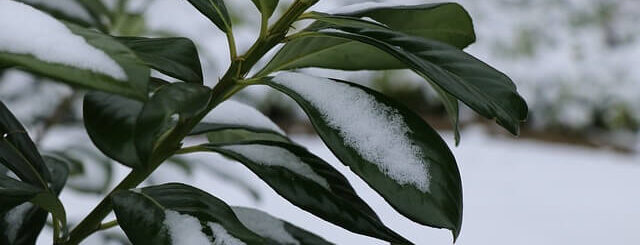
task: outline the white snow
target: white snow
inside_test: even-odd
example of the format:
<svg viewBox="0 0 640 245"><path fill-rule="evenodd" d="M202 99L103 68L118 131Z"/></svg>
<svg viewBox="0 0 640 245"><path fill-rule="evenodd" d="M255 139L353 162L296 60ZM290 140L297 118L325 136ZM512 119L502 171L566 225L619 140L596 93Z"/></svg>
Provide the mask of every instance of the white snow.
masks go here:
<svg viewBox="0 0 640 245"><path fill-rule="evenodd" d="M7 224L9 224L7 228L8 229L5 233L9 241L13 241L16 238L18 230L23 223L23 217L29 209L34 205L29 202L27 202L22 204L15 207L6 213L6 215L4 219Z"/></svg>
<svg viewBox="0 0 640 245"><path fill-rule="evenodd" d="M233 207L232 209L242 224L252 231L261 236L274 240L280 244L293 245L298 245L301 243L293 237L284 227L285 223L281 220L274 217L262 211L255 209L240 207Z"/></svg>
<svg viewBox="0 0 640 245"><path fill-rule="evenodd" d="M20 0L23 2L30 4L36 5L40 5L44 7L58 11L68 16L85 21L90 23L94 22L89 12L75 0Z"/></svg>
<svg viewBox="0 0 640 245"><path fill-rule="evenodd" d="M376 165L385 174L400 184L410 184L424 192L429 192L429 174L423 159L423 154L420 148L414 144L408 137L409 129L403 118L398 111L378 102L374 97L359 89L346 84L340 83L327 79L315 77L298 73L284 72L274 77L272 81L294 91L310 102L321 114L329 126L339 131L340 136L366 160Z"/></svg>
<svg viewBox="0 0 640 245"><path fill-rule="evenodd" d="M214 240L213 245L246 245L245 243L229 234L225 228L219 224L217 223L209 222L208 224L213 234Z"/></svg>
<svg viewBox="0 0 640 245"><path fill-rule="evenodd" d="M271 166L278 166L283 167L295 173L303 176L317 183L330 191L330 187L327 181L322 177L313 171L313 170L310 166L295 155L287 150L279 147L255 144L247 144L245 145L235 145L223 146L222 148L236 153L241 155L256 163Z"/></svg>
<svg viewBox="0 0 640 245"><path fill-rule="evenodd" d="M285 135L284 131L266 116L256 109L248 105L235 101L229 100L222 103L212 110L203 120L203 122L207 122L225 124L234 124L261 129L264 129L272 131Z"/></svg>
<svg viewBox="0 0 640 245"><path fill-rule="evenodd" d="M52 17L28 5L19 2L8 0L0 0L0 51L19 54L28 54L46 62L70 66L110 76L118 80L127 80L127 76L122 68L114 60L101 50L92 46L82 37L74 34L64 24Z"/></svg>
<svg viewBox="0 0 640 245"><path fill-rule="evenodd" d="M202 227L198 219L189 215L181 214L175 211L171 210L165 210L165 219L163 223L168 228L170 236L171 236L172 244L177 245L209 245L212 243L209 239L202 231Z"/></svg>
<svg viewBox="0 0 640 245"><path fill-rule="evenodd" d="M345 14L361 10L375 8L385 7L396 6L400 6L404 4L400 4L396 1L394 2L364 2L352 4L349 5L336 8L329 11L328 12L332 14Z"/></svg>

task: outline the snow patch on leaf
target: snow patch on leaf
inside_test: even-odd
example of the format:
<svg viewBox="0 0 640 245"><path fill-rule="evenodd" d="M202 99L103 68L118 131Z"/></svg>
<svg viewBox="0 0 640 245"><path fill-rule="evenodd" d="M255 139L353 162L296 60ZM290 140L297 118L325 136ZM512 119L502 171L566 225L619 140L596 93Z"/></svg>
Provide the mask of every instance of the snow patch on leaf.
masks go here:
<svg viewBox="0 0 640 245"><path fill-rule="evenodd" d="M199 220L189 215L181 214L175 211L169 210L165 210L165 219L163 223L168 229L172 242L172 244L179 245L185 244L192 245L208 245L212 243L207 236L202 232L202 227Z"/></svg>
<svg viewBox="0 0 640 245"><path fill-rule="evenodd" d="M207 122L223 124L234 124L261 129L270 130L285 135L284 131L266 116L256 109L248 105L238 102L229 100L224 102L211 111L204 119L203 122Z"/></svg>
<svg viewBox="0 0 640 245"><path fill-rule="evenodd" d="M358 152L361 157L374 164L386 175L400 184L410 184L424 192L429 192L430 176L423 157L423 151L409 139L410 130L403 117L397 110L377 101L375 97L356 87L328 79L290 72L282 72L272 79L273 82L294 91L314 106L322 115L328 126L338 131L345 143Z"/></svg>
<svg viewBox="0 0 640 245"><path fill-rule="evenodd" d="M61 64L83 69L110 76L118 80L127 80L127 76L122 68L114 60L101 50L90 45L83 37L73 34L70 29L61 22L50 16L28 5L14 1L2 0L0 4L0 52L31 55L45 62Z"/></svg>
<svg viewBox="0 0 640 245"><path fill-rule="evenodd" d="M261 236L268 238L277 242L280 244L298 245L301 243L293 237L285 228L285 222L259 210L240 207L232 207L233 210L240 222L252 231Z"/></svg>
<svg viewBox="0 0 640 245"><path fill-rule="evenodd" d="M245 145L235 145L223 146L222 148L241 155L256 163L271 166L278 166L283 167L295 173L305 177L315 182L330 191L330 187L326 179L315 173L311 167L294 154L287 150L279 147L256 144L247 144Z"/></svg>
<svg viewBox="0 0 640 245"><path fill-rule="evenodd" d="M79 19L90 23L94 22L88 11L75 0L21 0L24 2L29 4L38 5L54 10L61 12L67 16Z"/></svg>
<svg viewBox="0 0 640 245"><path fill-rule="evenodd" d="M29 210L34 206L28 202L17 206L12 209L5 214L4 221L8 224L7 229L5 232L9 241L15 241L18 231L21 227L24 221L24 217Z"/></svg>
<svg viewBox="0 0 640 245"><path fill-rule="evenodd" d="M213 234L214 240L213 245L246 245L246 244L237 238L228 233L226 229L221 225L217 223L209 222L208 224Z"/></svg>

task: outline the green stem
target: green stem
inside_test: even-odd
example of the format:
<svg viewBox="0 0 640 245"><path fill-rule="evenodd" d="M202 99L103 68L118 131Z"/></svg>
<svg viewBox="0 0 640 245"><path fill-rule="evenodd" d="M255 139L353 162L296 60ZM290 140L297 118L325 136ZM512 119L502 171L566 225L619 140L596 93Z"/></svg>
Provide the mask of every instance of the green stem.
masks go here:
<svg viewBox="0 0 640 245"><path fill-rule="evenodd" d="M99 230L106 230L116 226L118 226L118 222L117 220L113 220L108 222L107 222L100 225Z"/></svg>
<svg viewBox="0 0 640 245"><path fill-rule="evenodd" d="M231 29L229 29L226 34L227 39L229 48L231 61L234 61L237 57L237 51L235 39L233 33Z"/></svg>
<svg viewBox="0 0 640 245"><path fill-rule="evenodd" d="M183 148L175 152L175 154L187 154L197 152L206 151L206 148L203 147L199 145L195 145L197 146L192 146Z"/></svg>
<svg viewBox="0 0 640 245"><path fill-rule="evenodd" d="M207 110L190 120L176 126L171 132L156 148L149 162L148 168L143 170L134 170L113 189L91 212L87 217L71 231L64 245L77 245L87 237L101 228L101 222L112 210L110 196L117 191L135 188L141 183L164 161L176 153L183 153L179 148L180 143L205 115L212 109L246 86L236 82L242 80L255 64L271 49L284 39L292 23L318 0L296 0L277 22L268 30L265 38L259 38L244 56L236 58L235 44L231 32L227 33L232 59L232 63L223 77L212 90L212 97Z"/></svg>

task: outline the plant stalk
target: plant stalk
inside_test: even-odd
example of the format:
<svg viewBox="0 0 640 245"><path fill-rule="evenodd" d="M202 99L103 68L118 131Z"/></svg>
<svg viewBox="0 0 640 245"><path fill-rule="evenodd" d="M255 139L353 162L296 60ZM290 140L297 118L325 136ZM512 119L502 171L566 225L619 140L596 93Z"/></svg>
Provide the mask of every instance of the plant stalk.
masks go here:
<svg viewBox="0 0 640 245"><path fill-rule="evenodd" d="M212 90L212 98L208 105L208 110L181 125L179 124L157 147L149 162L149 167L145 170L134 169L95 207L87 217L71 231L64 245L77 245L87 237L101 228L101 222L112 210L110 196L118 191L131 189L136 187L141 183L164 161L179 151L180 143L203 117L212 109L246 86L236 82L242 80L256 63L271 49L284 39L292 23L310 7L319 0L296 0L276 23L268 30L265 38L259 38L243 57L234 58L229 68L221 80ZM228 36L230 40L229 46L235 48L235 43L231 42L234 36Z"/></svg>

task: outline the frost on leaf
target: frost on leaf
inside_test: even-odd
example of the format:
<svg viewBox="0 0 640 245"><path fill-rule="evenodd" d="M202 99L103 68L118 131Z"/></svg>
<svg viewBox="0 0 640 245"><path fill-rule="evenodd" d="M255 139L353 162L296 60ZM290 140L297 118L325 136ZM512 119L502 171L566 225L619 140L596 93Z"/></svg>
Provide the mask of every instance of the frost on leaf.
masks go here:
<svg viewBox="0 0 640 245"><path fill-rule="evenodd" d="M377 166L379 170L399 184L410 184L424 192L429 192L429 173L425 163L422 150L409 138L410 130L403 116L395 109L378 101L374 96L361 89L348 84L302 74L289 72L282 72L272 79L272 81L297 93L319 111L327 125L338 132L342 139L348 146L357 151L361 157Z"/></svg>
<svg viewBox="0 0 640 245"><path fill-rule="evenodd" d="M203 122L217 123L222 124L230 124L241 125L254 128L269 130L285 135L284 131L267 117L255 108L239 102L229 100L224 102L211 111L204 119Z"/></svg>
<svg viewBox="0 0 640 245"><path fill-rule="evenodd" d="M294 245L298 245L301 243L293 237L285 228L285 223L282 221L264 212L258 210L240 207L233 207L232 209L242 224L255 233L264 237L268 238L281 244Z"/></svg>
<svg viewBox="0 0 640 245"><path fill-rule="evenodd" d="M271 166L278 166L283 167L295 173L305 177L313 181L327 189L330 190L328 182L322 177L313 171L313 170L310 166L295 155L287 150L279 147L256 144L247 144L245 145L237 145L223 146L222 148L241 155L256 163Z"/></svg>
<svg viewBox="0 0 640 245"><path fill-rule="evenodd" d="M74 34L70 29L61 22L43 12L25 4L8 0L1 0L0 5L0 52L31 55L40 60L46 62L70 66L106 75L119 80L127 80L127 76L122 68L110 57L103 51L92 46L82 37Z"/></svg>

